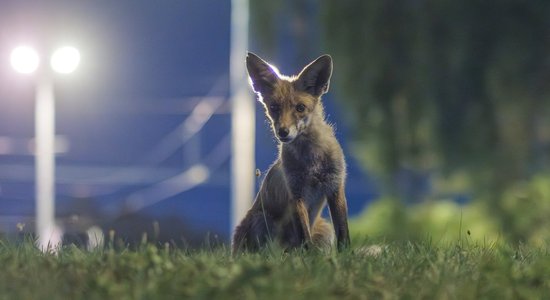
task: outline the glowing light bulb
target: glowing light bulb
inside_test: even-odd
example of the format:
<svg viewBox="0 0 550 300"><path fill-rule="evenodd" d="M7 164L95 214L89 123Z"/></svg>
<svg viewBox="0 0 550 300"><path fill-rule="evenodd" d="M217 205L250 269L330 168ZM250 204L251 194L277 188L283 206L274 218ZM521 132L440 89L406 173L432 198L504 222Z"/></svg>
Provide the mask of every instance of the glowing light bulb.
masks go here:
<svg viewBox="0 0 550 300"><path fill-rule="evenodd" d="M28 74L32 73L36 71L39 65L39 57L36 51L29 47L25 46L21 46L14 49L11 53L10 59L12 67L19 73Z"/></svg>
<svg viewBox="0 0 550 300"><path fill-rule="evenodd" d="M74 72L77 68L80 62L80 53L76 48L72 47L63 47L56 50L53 54L50 61L51 66L53 69L55 71L62 74L68 74Z"/></svg>

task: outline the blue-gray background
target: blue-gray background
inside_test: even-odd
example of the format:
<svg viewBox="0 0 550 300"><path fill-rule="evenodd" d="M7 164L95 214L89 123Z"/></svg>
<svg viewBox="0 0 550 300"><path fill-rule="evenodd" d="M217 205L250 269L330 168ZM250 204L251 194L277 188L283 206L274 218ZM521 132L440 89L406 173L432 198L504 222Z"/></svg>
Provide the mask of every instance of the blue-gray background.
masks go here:
<svg viewBox="0 0 550 300"><path fill-rule="evenodd" d="M157 224L160 231L155 233L158 239L199 244L209 235L227 241L230 230L229 142L230 118L228 94L230 25L230 1L72 1L51 0L47 1L0 1L0 146L4 145L0 155L0 233L10 234L16 231L18 223L25 224L25 231L32 231L34 210L34 163L30 144L34 134L34 90L32 77L15 74L9 64L9 51L23 41L40 49L42 56L59 43L71 43L80 48L82 63L75 75L58 78L56 82L56 133L66 145L65 151L57 156L57 189L56 206L58 222L69 232L76 234L95 223L105 230L114 229L118 235L131 241L139 238L143 232L152 232ZM277 31L280 39L288 41L264 56L286 74L298 72L302 66L324 52L316 32L316 12L313 8L310 16L301 21L311 30L300 42L308 44L309 53L301 53L292 38L297 27L282 16ZM377 195L374 185L359 169L349 153L343 112L338 109L338 100L330 93L324 98L329 121L336 124L338 136L347 152L349 168L348 200L351 215L356 214ZM220 97L224 102L196 135L173 151L161 155L158 149L188 117L198 103ZM159 199L147 199L145 192L155 188L162 181L182 173L199 160L208 166L210 160L219 161L206 183L188 190L183 188L173 196ZM256 138L256 168L265 171L276 156L276 145L259 105L257 105ZM260 49L252 36L250 47L252 51ZM144 208L131 206L134 200L146 203ZM335 61L335 71L337 75L339 63Z"/></svg>

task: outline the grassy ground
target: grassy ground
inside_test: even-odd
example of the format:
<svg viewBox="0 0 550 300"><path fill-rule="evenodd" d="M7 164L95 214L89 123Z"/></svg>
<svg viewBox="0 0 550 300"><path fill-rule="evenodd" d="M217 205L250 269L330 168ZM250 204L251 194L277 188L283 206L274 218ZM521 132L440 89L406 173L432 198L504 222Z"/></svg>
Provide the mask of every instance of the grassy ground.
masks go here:
<svg viewBox="0 0 550 300"><path fill-rule="evenodd" d="M0 299L173 299L177 298L216 299L406 299L430 298L445 299L489 299L547 298L550 294L550 256L547 250L527 248L489 245L483 246L458 243L445 246L435 246L428 243L388 243L379 255L373 256L366 253L364 246L356 245L349 251L338 254L325 254L299 251L288 253L272 248L258 254L248 254L232 259L227 249L221 248L197 251L189 251L146 245L137 250L121 250L107 249L90 252L74 247L66 247L57 254L42 254L29 243L15 245L0 242Z"/></svg>

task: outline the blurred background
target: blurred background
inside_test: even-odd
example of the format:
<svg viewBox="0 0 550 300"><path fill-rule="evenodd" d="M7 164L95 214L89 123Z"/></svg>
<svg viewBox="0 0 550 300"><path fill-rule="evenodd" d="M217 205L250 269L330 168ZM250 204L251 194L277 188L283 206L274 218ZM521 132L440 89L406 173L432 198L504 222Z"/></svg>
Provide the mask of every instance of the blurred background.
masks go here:
<svg viewBox="0 0 550 300"><path fill-rule="evenodd" d="M72 1L64 0L32 1L0 0L0 235L14 237L35 233L35 205L34 117L35 77L15 73L9 64L10 51L23 42L45 53L62 42L79 46L82 63L73 75L55 77L56 167L55 220L66 242L86 243L90 229L129 244L147 240L195 246L210 242L228 242L232 228L232 94L231 59L240 56L243 64L246 53L231 53L234 21L246 22L249 40L245 47L277 66L283 74L294 74L320 54L332 54L335 65L331 90L323 99L329 122L334 123L349 164L347 195L353 235L393 240L430 238L436 241L449 241L465 238L478 241L505 240L543 245L550 240L550 2L543 0L521 1L412 1L313 0L249 1L249 19L232 11L232 1ZM276 156L276 143L259 105L255 105L255 164L246 170L250 174L267 169ZM247 101L256 102L249 87ZM261 178L254 178L256 188Z"/></svg>

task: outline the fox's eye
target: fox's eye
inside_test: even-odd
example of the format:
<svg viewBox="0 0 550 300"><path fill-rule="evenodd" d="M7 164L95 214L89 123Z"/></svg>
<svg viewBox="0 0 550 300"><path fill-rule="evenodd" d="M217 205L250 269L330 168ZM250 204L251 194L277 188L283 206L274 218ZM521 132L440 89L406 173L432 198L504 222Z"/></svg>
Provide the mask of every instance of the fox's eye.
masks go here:
<svg viewBox="0 0 550 300"><path fill-rule="evenodd" d="M276 104L272 104L269 106L271 111L276 112L278 112L280 110L280 106Z"/></svg>
<svg viewBox="0 0 550 300"><path fill-rule="evenodd" d="M300 112L304 112L306 107L305 106L304 104L300 104L296 105L296 111Z"/></svg>

